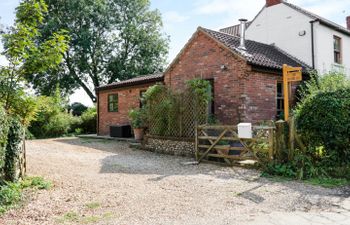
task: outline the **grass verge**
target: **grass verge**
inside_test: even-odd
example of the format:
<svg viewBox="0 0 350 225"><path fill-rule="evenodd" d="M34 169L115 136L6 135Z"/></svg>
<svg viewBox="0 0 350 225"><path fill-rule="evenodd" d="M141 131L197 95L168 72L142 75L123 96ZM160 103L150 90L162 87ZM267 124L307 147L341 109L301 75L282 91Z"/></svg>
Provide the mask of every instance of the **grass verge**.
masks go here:
<svg viewBox="0 0 350 225"><path fill-rule="evenodd" d="M44 178L38 177L28 177L23 180L19 182L15 183L10 182L6 182L1 185L0 186L0 214L2 214L6 212L6 211L19 205L23 198L23 190L28 189L37 190L46 189L46 190L51 188L52 187L52 183L43 179Z"/></svg>
<svg viewBox="0 0 350 225"><path fill-rule="evenodd" d="M280 176L277 176L269 175L265 173L263 173L262 176L274 182L281 182L279 183L290 181L299 181L309 184L326 188L333 188L342 187L348 185L350 185L350 180L343 178L328 178L324 177L316 178L312 178L304 180L297 180L292 178Z"/></svg>

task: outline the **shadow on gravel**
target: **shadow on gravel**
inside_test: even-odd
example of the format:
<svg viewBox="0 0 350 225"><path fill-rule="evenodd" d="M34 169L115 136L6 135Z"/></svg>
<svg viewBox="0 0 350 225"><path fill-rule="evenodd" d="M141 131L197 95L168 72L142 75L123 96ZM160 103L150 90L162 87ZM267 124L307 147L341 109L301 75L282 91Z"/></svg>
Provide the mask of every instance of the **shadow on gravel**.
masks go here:
<svg viewBox="0 0 350 225"><path fill-rule="evenodd" d="M160 154L147 151L137 150L130 149L128 143L109 140L87 139L73 139L58 139L54 141L67 144L86 147L105 152L112 153L101 160L101 164L100 173L131 174L155 175L155 177L149 178L148 181L155 182L159 182L166 178L173 176L206 175L211 176L215 179L234 180L238 182L246 182L247 186L246 190L237 195L258 204L264 201L264 198L253 192L265 185L279 185L286 189L298 192L301 198L309 198L313 196L318 199L328 196L336 196L344 199L350 196L350 186L334 189L326 189L321 187L308 185L300 182L292 181L275 181L260 177L260 172L253 169L246 169L238 167L225 167L217 165L202 163L198 165L184 165L185 162L191 161L194 159L182 157ZM313 204L318 204L314 202Z"/></svg>

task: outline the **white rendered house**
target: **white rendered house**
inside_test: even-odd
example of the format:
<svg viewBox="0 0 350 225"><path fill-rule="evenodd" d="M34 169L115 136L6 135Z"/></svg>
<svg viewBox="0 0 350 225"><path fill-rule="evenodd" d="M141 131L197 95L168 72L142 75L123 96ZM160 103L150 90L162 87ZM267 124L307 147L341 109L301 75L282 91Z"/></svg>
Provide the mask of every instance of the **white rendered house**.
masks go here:
<svg viewBox="0 0 350 225"><path fill-rule="evenodd" d="M289 54L299 59L318 71L321 75L330 71L339 71L344 73L350 77L350 17L346 18L347 24L347 28L319 16L292 4L281 0L266 0L266 4L263 8L251 22L247 23L246 38L252 40L268 44L275 45ZM221 29L222 32L230 33L236 36L238 30L236 26Z"/></svg>

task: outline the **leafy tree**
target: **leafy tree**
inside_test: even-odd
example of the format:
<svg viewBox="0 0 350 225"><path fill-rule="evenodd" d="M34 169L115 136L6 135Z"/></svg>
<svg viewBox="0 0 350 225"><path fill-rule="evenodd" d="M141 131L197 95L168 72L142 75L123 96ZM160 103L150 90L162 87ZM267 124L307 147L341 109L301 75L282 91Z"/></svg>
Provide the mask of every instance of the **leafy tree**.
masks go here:
<svg viewBox="0 0 350 225"><path fill-rule="evenodd" d="M43 94L50 94L53 90L54 84L59 83L61 88L68 93L81 86L92 100L96 101L94 89L103 84L110 83L161 70L164 64L168 46L168 38L163 35L161 31L162 23L159 11L150 9L150 0L63 0L46 0L48 7L47 22L41 30L43 41L59 30L64 29L68 31L71 37L70 46L64 54L64 62L60 69L48 71L48 76L44 73L32 75L29 79L37 90Z"/></svg>
<svg viewBox="0 0 350 225"><path fill-rule="evenodd" d="M72 112L73 116L80 116L89 108L87 107L83 104L78 102L74 102L69 108Z"/></svg>
<svg viewBox="0 0 350 225"><path fill-rule="evenodd" d="M7 113L19 115L23 119L22 123L27 123L34 117L35 103L31 98L26 95L25 90L26 84L25 79L30 75L44 72L56 68L62 60L63 54L67 49L67 36L63 30L58 31L48 36L46 40L40 43L37 41L40 36L39 29L44 23L44 16L47 12L47 7L44 0L23 0L16 9L16 18L14 26L10 28L6 32L2 34L2 38L5 50L2 54L6 57L9 65L0 67L0 101L4 106Z"/></svg>

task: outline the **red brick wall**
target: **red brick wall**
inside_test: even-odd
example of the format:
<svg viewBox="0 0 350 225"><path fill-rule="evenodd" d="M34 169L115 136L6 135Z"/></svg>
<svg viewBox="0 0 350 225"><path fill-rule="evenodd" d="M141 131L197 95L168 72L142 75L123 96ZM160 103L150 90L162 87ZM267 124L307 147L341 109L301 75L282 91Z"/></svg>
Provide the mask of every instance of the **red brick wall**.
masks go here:
<svg viewBox="0 0 350 225"><path fill-rule="evenodd" d="M251 67L239 56L237 56L200 31L194 37L183 51L178 60L165 74L165 83L173 89L178 90L184 88L186 80L195 78L210 79L214 79L214 106L217 119L224 124L236 124L240 122L254 122L274 119L276 115L276 101L277 81L282 79L281 75L258 72L253 72ZM225 65L226 69L222 70L220 65Z"/></svg>
<svg viewBox="0 0 350 225"><path fill-rule="evenodd" d="M130 124L129 120L128 115L129 110L140 107L140 91L147 90L148 87L154 85L155 83L145 85L132 87L100 91L98 94L99 115L98 118L98 135L109 135L109 127L112 125L121 125ZM108 112L108 94L118 94L118 112Z"/></svg>

